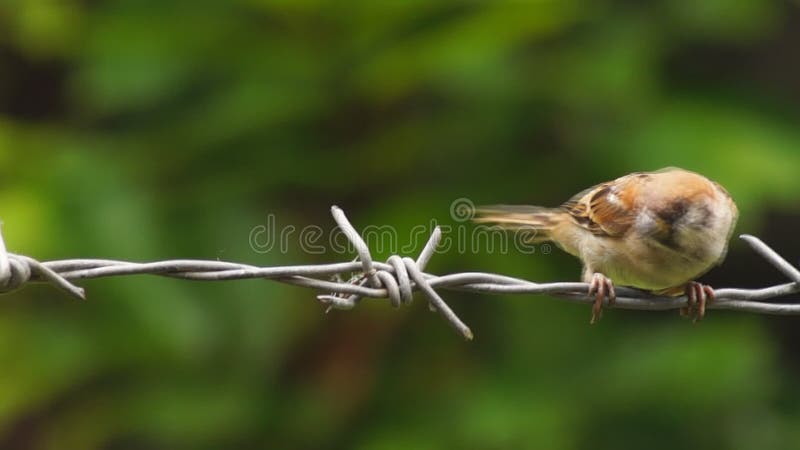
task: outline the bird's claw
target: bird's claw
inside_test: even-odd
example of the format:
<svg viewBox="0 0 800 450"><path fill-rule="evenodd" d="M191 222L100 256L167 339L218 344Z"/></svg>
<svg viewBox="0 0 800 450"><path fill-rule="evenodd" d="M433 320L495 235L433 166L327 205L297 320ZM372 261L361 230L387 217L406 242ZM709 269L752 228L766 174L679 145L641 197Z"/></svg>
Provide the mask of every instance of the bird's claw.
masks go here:
<svg viewBox="0 0 800 450"><path fill-rule="evenodd" d="M602 314L603 300L607 298L609 307L614 306L616 298L615 290L611 279L600 273L594 273L589 284L589 289L588 293L589 297L595 296L592 309L591 325L595 323L601 318Z"/></svg>
<svg viewBox="0 0 800 450"><path fill-rule="evenodd" d="M694 323L703 319L705 315L706 306L715 299L715 293L712 287L694 281L687 284L686 288L687 306L680 309L681 316L691 316Z"/></svg>

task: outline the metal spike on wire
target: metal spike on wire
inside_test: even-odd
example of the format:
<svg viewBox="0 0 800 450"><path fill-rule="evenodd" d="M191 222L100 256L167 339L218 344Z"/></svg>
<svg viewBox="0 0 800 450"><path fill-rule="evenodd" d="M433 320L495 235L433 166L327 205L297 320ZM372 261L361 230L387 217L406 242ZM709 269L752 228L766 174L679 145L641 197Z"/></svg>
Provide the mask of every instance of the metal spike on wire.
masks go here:
<svg viewBox="0 0 800 450"><path fill-rule="evenodd" d="M539 283L492 273L474 272L459 273L437 276L424 271L441 240L441 229L437 226L417 259L393 255L384 263L374 261L367 245L340 208L333 206L331 212L336 223L356 249L358 256L356 261L342 263L265 267L222 261L192 260L172 260L144 263L99 259L68 259L40 262L30 257L8 252L0 232L0 293L13 292L32 282L49 283L80 299L85 299L84 289L73 284L74 280L131 275L148 274L197 281L216 281L260 278L325 291L316 298L329 309L352 309L364 298L388 299L394 307L411 303L414 291L422 292L428 300L429 307L440 314L466 339L473 339L472 331L453 311L436 291L441 289L494 294L543 294L579 303L591 303L595 300L587 296L588 284L579 282ZM715 290L715 300L706 308L778 315L800 315L800 301L789 303L769 302L770 299L800 292L800 271L755 236L741 235L742 239L756 252L789 278L791 282L758 289L727 288ZM619 287L614 308L655 311L676 309L687 306L687 298L655 296L636 289ZM331 281L327 278L356 273L348 281Z"/></svg>

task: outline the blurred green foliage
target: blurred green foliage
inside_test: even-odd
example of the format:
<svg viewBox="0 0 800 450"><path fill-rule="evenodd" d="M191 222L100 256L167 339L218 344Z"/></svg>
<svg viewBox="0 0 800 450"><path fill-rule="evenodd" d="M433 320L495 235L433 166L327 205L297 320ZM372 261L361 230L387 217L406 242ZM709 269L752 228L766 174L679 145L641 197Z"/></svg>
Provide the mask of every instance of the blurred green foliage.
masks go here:
<svg viewBox="0 0 800 450"><path fill-rule="evenodd" d="M144 260L181 257L243 261L261 265L341 261L346 255L304 255L295 241L287 253L258 254L249 247L249 232L274 212L280 226L318 224L330 230L329 205L342 205L358 228L371 223L397 226L402 239L417 224L452 224L448 211L452 199L554 205L589 185L633 171L675 165L701 172L727 186L741 208L739 231L757 233L791 258L800 253L794 237L798 224L800 120L800 10L795 2L697 0L641 2L521 1L500 2L358 1L169 1L7 0L0 2L0 215L10 250L45 259L81 256ZM206 284L143 277L86 281L90 301L78 305L44 285L5 297L0 307L0 447L13 449L262 448L434 449L439 448L733 448L738 449L797 448L800 437L798 321L716 312L694 327L674 315L609 310L600 326L588 327L589 309L538 297L445 295L478 335L475 343L464 343L419 303L396 311L377 301L325 317L310 291L257 281ZM576 279L579 263L564 254L450 254L435 256L430 271L487 270L539 280ZM760 286L781 279L736 242L727 263L707 278L718 285Z"/></svg>

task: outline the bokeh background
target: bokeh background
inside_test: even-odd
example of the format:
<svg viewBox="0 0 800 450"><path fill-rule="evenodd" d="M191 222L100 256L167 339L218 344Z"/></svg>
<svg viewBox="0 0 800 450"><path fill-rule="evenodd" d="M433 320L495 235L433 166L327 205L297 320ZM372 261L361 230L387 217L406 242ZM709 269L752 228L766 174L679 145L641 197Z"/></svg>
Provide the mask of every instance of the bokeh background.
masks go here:
<svg viewBox="0 0 800 450"><path fill-rule="evenodd" d="M356 226L395 225L402 240L418 224L451 224L449 204L462 196L479 203L557 204L585 187L633 171L676 165L701 172L725 185L741 207L738 232L757 234L794 261L800 256L800 127L800 3L744 0L431 2L427 1L171 1L7 0L0 2L0 215L9 249L41 259L101 257L141 260L184 258L222 259L264 265L345 261L351 255L308 255L292 240L286 252L257 253L249 246L249 233L274 213L278 225L333 227L328 207L341 204ZM0 305L0 449L203 449L238 448L358 449L543 448L552 449L797 448L800 437L800 320L714 311L698 326L671 313L608 311L599 326L588 326L590 308L535 296L488 296L447 292L444 296L476 333L476 341L467 344L421 302L396 310L377 300L325 316L310 290L259 281L205 283L140 277L86 281L90 300L79 304L48 286L33 286L2 298ZM580 263L565 254L448 253L433 258L430 272L493 271L540 281L577 280ZM736 239L726 262L703 279L717 286L757 287L785 280Z"/></svg>

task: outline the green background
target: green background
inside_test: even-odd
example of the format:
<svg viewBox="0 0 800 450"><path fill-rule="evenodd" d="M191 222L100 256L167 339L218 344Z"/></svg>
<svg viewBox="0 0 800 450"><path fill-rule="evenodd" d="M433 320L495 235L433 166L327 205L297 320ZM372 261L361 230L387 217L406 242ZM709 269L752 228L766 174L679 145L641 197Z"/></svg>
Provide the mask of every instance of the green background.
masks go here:
<svg viewBox="0 0 800 450"><path fill-rule="evenodd" d="M358 228L371 224L396 226L403 245L415 225L459 225L450 218L450 202L557 204L586 187L633 171L678 166L698 171L726 186L742 210L737 232L756 233L794 262L800 254L798 203L800 188L800 9L797 2L740 0L430 2L426 1L176 1L0 0L0 215L9 250L42 259L97 257L142 260L201 257L268 265L348 261L352 254L306 254L294 238L285 252L256 253L249 245L249 233L273 213L279 225L332 227L329 205L340 204ZM380 301L367 301L355 310L324 315L311 290L256 280L202 283L141 276L85 281L89 300L79 304L49 286L36 285L3 297L0 306L0 449L332 448L361 449L544 448L548 449L797 448L800 441L800 319L714 311L698 326L672 312L607 311L599 326L588 326L590 308L538 296L492 296L444 292L444 297L477 334L475 342L464 342L420 301L397 310ZM567 255L453 251L433 257L430 272L491 271L541 281L576 280L580 263ZM725 264L703 279L717 286L758 287L785 280L737 239Z"/></svg>

